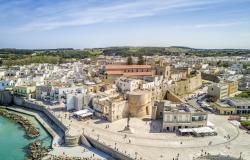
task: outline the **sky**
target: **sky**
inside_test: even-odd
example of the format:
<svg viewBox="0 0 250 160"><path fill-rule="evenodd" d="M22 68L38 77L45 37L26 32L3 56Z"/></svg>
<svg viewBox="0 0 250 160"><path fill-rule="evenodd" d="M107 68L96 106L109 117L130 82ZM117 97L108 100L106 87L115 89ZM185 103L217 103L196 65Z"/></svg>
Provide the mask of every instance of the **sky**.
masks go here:
<svg viewBox="0 0 250 160"><path fill-rule="evenodd" d="M88 48L118 46L160 46L164 47L171 46L184 46L196 48L241 48L250 49L250 0L0 0L0 48L26 48L30 49L53 48Z"/></svg>

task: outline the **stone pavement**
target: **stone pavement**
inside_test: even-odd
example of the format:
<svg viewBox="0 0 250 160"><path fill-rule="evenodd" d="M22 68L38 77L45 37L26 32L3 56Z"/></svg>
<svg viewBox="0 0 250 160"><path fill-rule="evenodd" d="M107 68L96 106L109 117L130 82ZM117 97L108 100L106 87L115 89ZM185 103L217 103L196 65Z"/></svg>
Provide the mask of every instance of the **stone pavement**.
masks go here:
<svg viewBox="0 0 250 160"><path fill-rule="evenodd" d="M172 159L178 157L179 159L188 160L198 156L202 153L202 151L213 154L221 154L239 156L241 151L243 157L250 158L250 135L239 129L228 121L226 116L221 116L209 114L209 121L213 123L218 134L217 136L201 137L182 137L172 133L159 133L161 121L148 121L147 117L143 119L131 118L131 126L135 132L134 134L125 134L119 131L123 130L126 125L126 119L124 119L111 123L98 119L90 120L83 122L70 117L69 119L70 113L64 113L56 112L57 116L61 117L63 114L66 118L61 120L73 130L77 132L82 132L83 128L85 134L87 134L93 138L99 139L99 141L114 148L116 148L133 158L150 159L165 159L163 160ZM230 134L230 139L224 138ZM155 127L151 127L153 123Z"/></svg>
<svg viewBox="0 0 250 160"><path fill-rule="evenodd" d="M126 134L119 132L125 128L127 119L123 119L112 123L98 119L89 120L84 122L83 121L79 121L71 117L72 113L67 112L57 108L58 109L50 109L51 112L70 129L72 133L80 134L85 133L94 138L107 145L117 149L134 158L152 160L150 159L159 160L157 159L171 160L176 157L180 160L191 160L195 157L199 156L204 152L215 155L219 154L226 155L231 155L235 157L239 157L241 152L243 158L250 159L250 135L239 129L227 120L228 117L219 115L209 114L209 121L213 123L218 134L217 136L205 137L182 137L178 136L174 133L159 133L161 126L161 121L150 121L147 116L141 119L131 118L131 126L135 132L134 134ZM224 138L230 134L230 139Z"/></svg>

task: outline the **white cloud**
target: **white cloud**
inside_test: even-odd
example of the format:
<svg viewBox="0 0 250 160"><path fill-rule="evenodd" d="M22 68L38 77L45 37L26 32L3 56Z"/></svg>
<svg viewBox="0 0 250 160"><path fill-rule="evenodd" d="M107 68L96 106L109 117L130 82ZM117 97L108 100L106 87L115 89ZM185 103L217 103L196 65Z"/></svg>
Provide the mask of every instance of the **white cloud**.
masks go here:
<svg viewBox="0 0 250 160"><path fill-rule="evenodd" d="M196 28L211 28L226 27L233 26L245 23L244 21L238 21L234 22L231 22L217 23L204 24L200 24L193 26Z"/></svg>
<svg viewBox="0 0 250 160"><path fill-rule="evenodd" d="M81 3L84 1L67 1L57 5L47 6L43 6L36 9L31 16L36 18L27 23L22 24L21 29L26 31L35 30L49 30L64 27L77 26L81 26L98 23L105 22L110 22L142 17L151 16L159 14L164 11L169 11L169 12L178 10L181 11L195 10L198 6L201 9L206 7L207 5L221 2L221 0L205 0L201 1L195 0L173 0L169 1L163 0L143 0L115 3L109 5L96 6L88 7L88 5Z"/></svg>

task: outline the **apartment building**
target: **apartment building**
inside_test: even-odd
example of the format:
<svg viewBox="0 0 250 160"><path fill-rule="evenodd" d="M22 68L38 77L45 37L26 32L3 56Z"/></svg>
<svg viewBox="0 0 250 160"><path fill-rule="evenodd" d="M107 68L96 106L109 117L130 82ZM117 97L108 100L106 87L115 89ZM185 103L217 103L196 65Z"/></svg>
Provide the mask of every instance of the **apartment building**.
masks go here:
<svg viewBox="0 0 250 160"><path fill-rule="evenodd" d="M228 85L228 96L234 96L238 91L238 81L224 81L224 83Z"/></svg>
<svg viewBox="0 0 250 160"><path fill-rule="evenodd" d="M227 101L230 106L235 107L235 110L236 114L250 114L250 99L248 98L228 98Z"/></svg>
<svg viewBox="0 0 250 160"><path fill-rule="evenodd" d="M211 96L215 98L215 100L219 99L223 99L227 97L228 97L228 86L227 84L219 83L213 83L212 85L208 86L208 90L207 91L209 96Z"/></svg>
<svg viewBox="0 0 250 160"><path fill-rule="evenodd" d="M111 122L127 117L128 111L128 105L127 101L117 95L110 97L112 96L104 95L100 95L94 98L93 98L92 102L94 111L94 114L99 117L107 120Z"/></svg>
<svg viewBox="0 0 250 160"><path fill-rule="evenodd" d="M177 104L165 103L164 109L163 112L163 121L162 130L164 131L168 131L172 132L182 128L194 128L203 127L207 126L207 117L208 117L207 113L200 110L192 107L192 106L185 104Z"/></svg>

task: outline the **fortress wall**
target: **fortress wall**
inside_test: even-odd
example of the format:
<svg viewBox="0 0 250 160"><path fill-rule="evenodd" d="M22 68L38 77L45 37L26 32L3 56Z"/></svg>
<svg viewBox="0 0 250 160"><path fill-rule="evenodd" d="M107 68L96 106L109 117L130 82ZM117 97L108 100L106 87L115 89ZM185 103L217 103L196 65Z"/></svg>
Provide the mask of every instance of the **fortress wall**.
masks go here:
<svg viewBox="0 0 250 160"><path fill-rule="evenodd" d="M134 159L130 157L124 153L120 152L120 151L110 147L110 146L107 145L86 135L84 135L85 137L91 145L100 150L110 155L112 158L122 160L132 160Z"/></svg>
<svg viewBox="0 0 250 160"><path fill-rule="evenodd" d="M10 91L0 91L0 104L3 105L7 106L12 104L13 100L13 97Z"/></svg>
<svg viewBox="0 0 250 160"><path fill-rule="evenodd" d="M60 121L50 112L46 109L46 106L39 104L37 104L34 102L29 101L22 98L23 97L14 96L14 101L13 101L15 105L21 106L25 108L38 111L43 113L53 122L64 132L64 137L65 145L70 147L79 145L80 136L73 136L69 134L68 133L68 128Z"/></svg>
<svg viewBox="0 0 250 160"><path fill-rule="evenodd" d="M201 76L201 74L199 73L193 77L185 79L175 82L175 84L171 85L170 90L177 95L180 96L190 93L194 92L196 90L201 87L202 83Z"/></svg>
<svg viewBox="0 0 250 160"><path fill-rule="evenodd" d="M50 112L45 108L45 106L34 103L36 102L31 102L22 98L23 97L14 96L14 97L13 101L14 105L21 106L28 109L39 111L43 113L59 127L60 127L60 129L64 132L68 131L67 130L67 127L61 122Z"/></svg>
<svg viewBox="0 0 250 160"><path fill-rule="evenodd" d="M129 113L134 117L140 117L151 114L152 110L152 106L151 101L152 96L150 91L142 91L144 92L134 93L135 92L129 93L128 97Z"/></svg>

